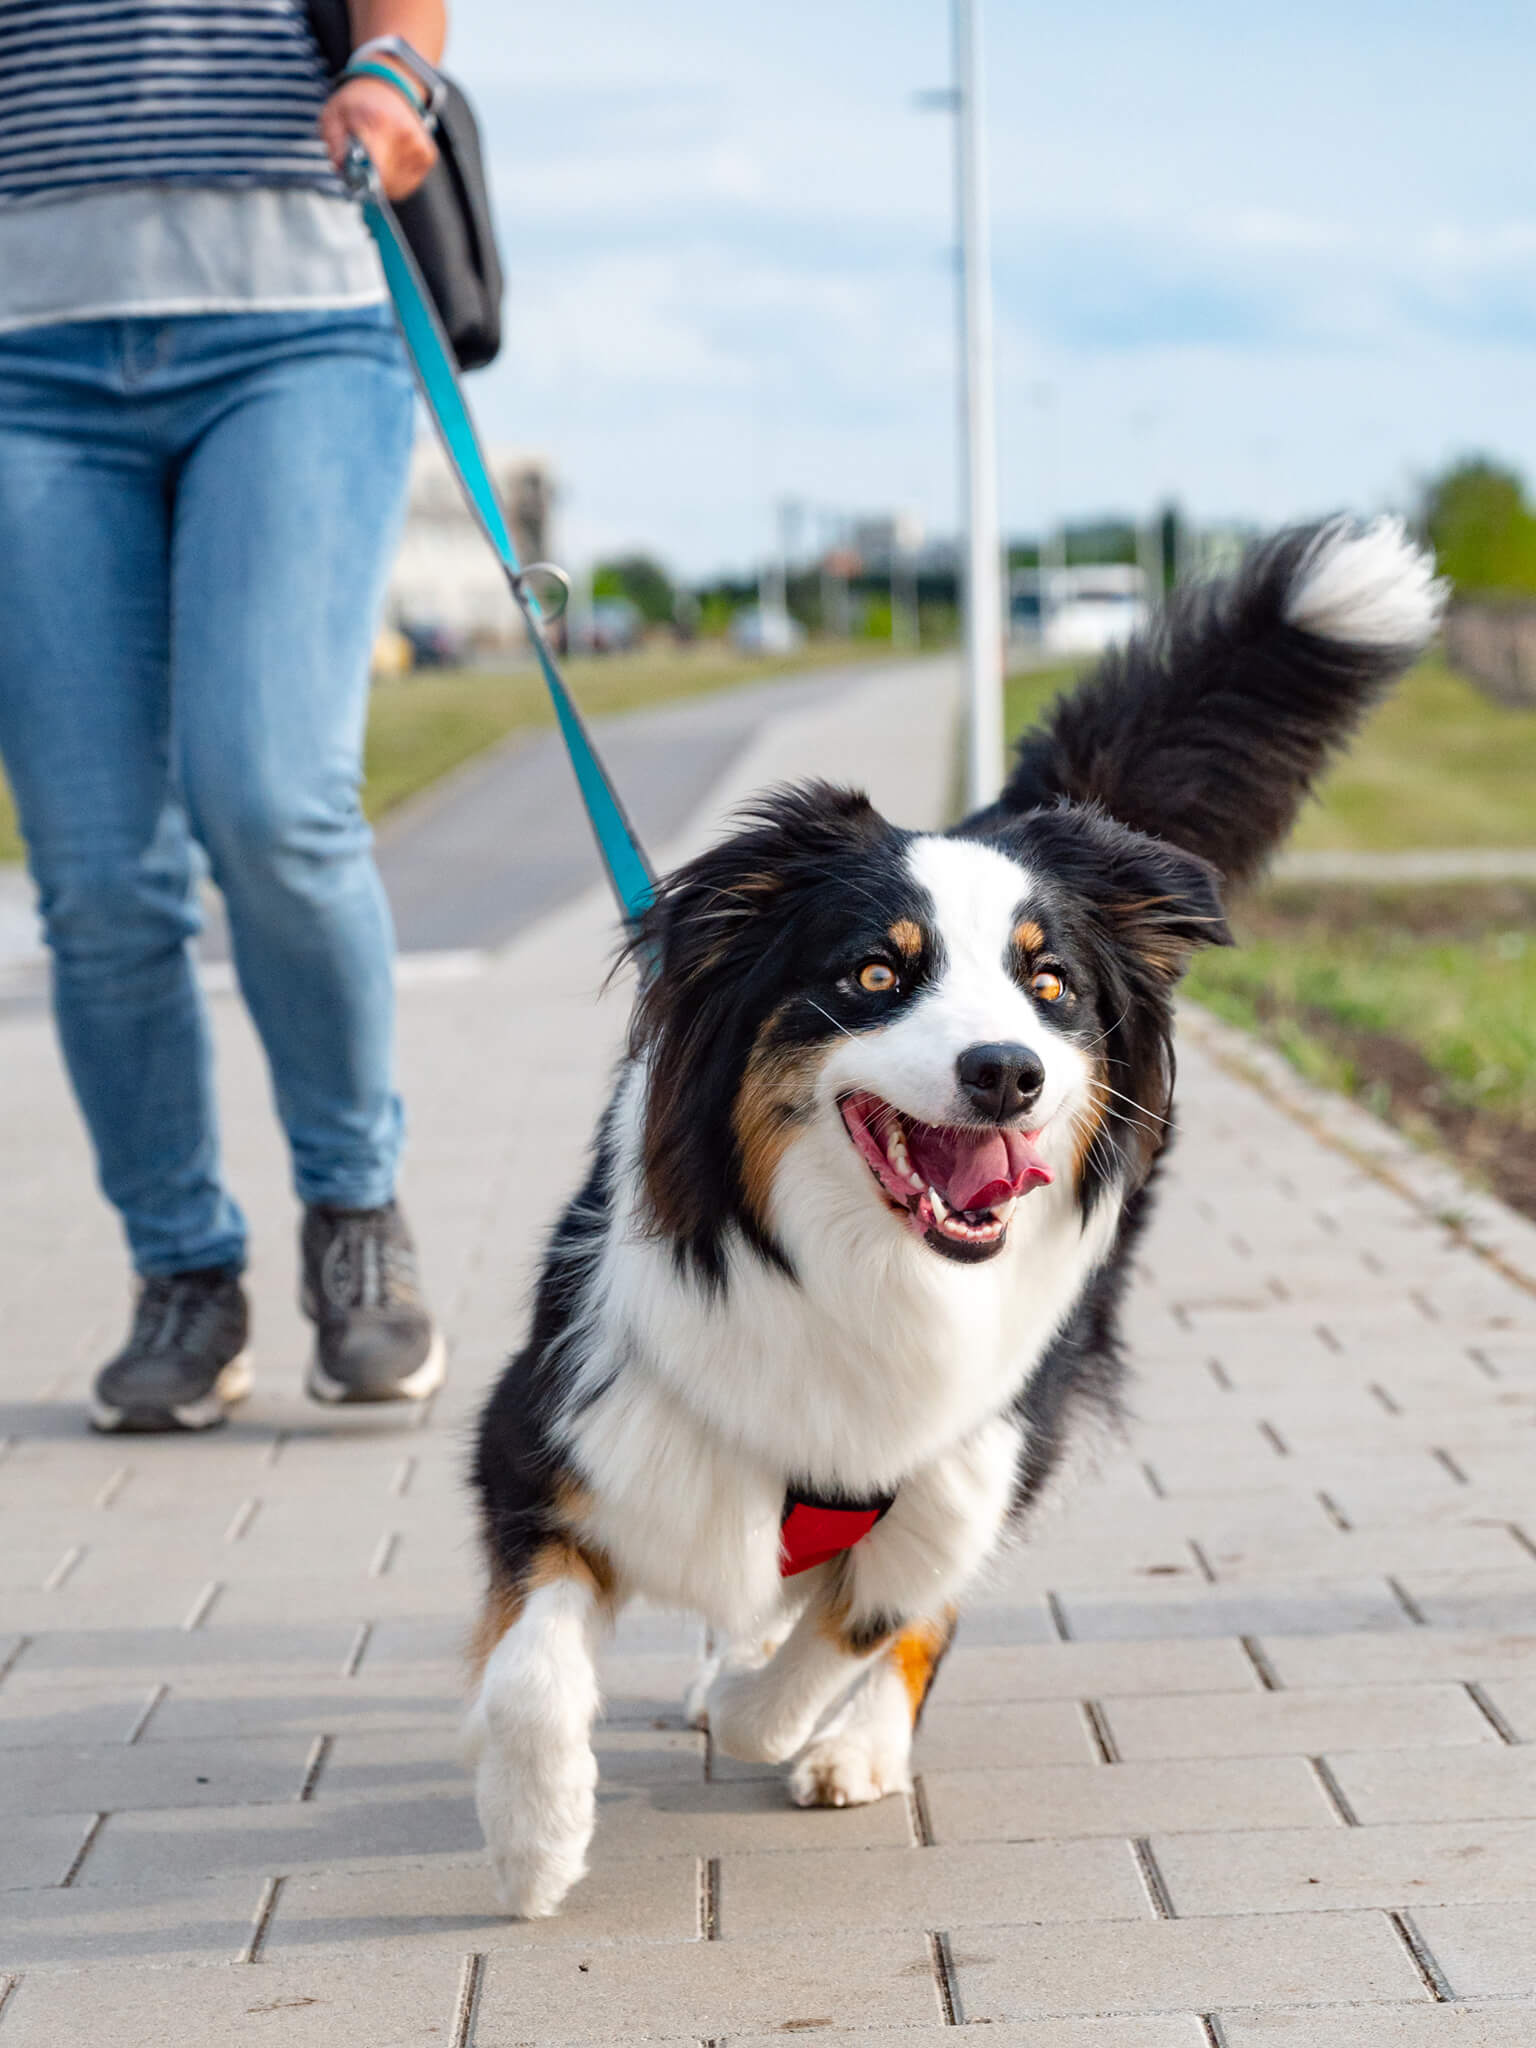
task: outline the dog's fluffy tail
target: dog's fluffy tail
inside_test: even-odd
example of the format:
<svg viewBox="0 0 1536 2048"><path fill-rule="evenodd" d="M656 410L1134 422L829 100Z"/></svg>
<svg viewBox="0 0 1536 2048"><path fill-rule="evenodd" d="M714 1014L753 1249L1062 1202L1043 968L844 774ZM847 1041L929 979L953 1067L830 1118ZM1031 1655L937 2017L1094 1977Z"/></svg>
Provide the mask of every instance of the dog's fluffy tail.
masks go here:
<svg viewBox="0 0 1536 2048"><path fill-rule="evenodd" d="M1092 679L1056 703L1042 726L1026 734L998 805L960 829L983 829L1060 799L1097 802L1121 822L1201 855L1233 883L1250 879L1285 837L1318 771L1433 635L1445 599L1430 556L1390 517L1362 527L1343 518L1286 532L1251 549L1231 581L1176 592L1154 626L1103 661Z"/></svg>

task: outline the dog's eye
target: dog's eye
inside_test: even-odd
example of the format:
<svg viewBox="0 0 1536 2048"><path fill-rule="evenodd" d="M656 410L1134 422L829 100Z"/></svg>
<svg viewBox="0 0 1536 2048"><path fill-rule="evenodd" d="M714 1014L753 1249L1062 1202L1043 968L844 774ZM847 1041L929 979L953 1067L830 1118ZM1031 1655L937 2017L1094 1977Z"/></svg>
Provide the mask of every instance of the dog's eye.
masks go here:
<svg viewBox="0 0 1536 2048"><path fill-rule="evenodd" d="M1062 975L1053 969L1043 968L1036 971L1030 981L1030 991L1035 997L1049 1004L1059 1003L1067 994L1067 985Z"/></svg>
<svg viewBox="0 0 1536 2048"><path fill-rule="evenodd" d="M888 963L878 960L870 960L859 969L857 976L858 985L865 993L880 994L892 992L898 986L898 977L895 971Z"/></svg>

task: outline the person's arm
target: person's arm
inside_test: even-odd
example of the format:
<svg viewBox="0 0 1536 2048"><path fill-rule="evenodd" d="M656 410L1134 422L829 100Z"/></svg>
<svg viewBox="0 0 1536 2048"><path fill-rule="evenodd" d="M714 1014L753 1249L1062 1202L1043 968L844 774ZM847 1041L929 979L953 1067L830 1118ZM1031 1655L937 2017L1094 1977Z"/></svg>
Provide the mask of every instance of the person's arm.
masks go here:
<svg viewBox="0 0 1536 2048"><path fill-rule="evenodd" d="M420 184L436 161L437 150L425 125L400 92L386 82L366 77L343 82L330 96L320 116L321 133L333 162L339 169L351 135L363 143L378 170L387 197L404 198ZM441 58L447 27L445 0L350 0L355 45L383 35L399 35L433 65ZM382 55L379 60L410 80L409 69Z"/></svg>

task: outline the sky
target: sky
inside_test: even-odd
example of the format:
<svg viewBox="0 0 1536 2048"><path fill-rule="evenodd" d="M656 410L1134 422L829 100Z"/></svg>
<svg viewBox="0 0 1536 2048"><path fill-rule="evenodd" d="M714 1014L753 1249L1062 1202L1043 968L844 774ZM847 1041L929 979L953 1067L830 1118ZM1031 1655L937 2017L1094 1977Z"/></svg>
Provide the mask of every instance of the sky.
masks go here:
<svg viewBox="0 0 1536 2048"><path fill-rule="evenodd" d="M1001 497L1008 532L1176 499L1198 520L1267 525L1335 509L1408 508L1424 475L1466 450L1490 451L1536 474L1536 29L1526 8L1474 0L1299 0L1264 9L1208 0L1045 7L1026 0L982 0L993 232ZM779 500L803 504L808 537L838 517L903 510L937 534L956 526L952 122L914 99L949 82L948 0L557 0L453 0L448 63L475 100L487 141L509 282L505 353L469 391L490 438L547 455L562 491L558 541L571 564L642 546L689 578L752 565L769 547Z"/></svg>

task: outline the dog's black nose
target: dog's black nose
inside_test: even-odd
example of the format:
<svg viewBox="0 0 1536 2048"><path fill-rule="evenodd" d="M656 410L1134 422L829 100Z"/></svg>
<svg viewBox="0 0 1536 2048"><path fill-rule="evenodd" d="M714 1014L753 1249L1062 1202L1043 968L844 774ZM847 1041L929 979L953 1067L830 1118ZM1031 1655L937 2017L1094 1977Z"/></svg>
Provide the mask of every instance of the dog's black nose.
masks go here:
<svg viewBox="0 0 1536 2048"><path fill-rule="evenodd" d="M956 1069L961 1092L973 1110L993 1123L1005 1123L1029 1110L1038 1097L1045 1078L1043 1063L1035 1052L1021 1043L1004 1042L973 1045L959 1056Z"/></svg>

